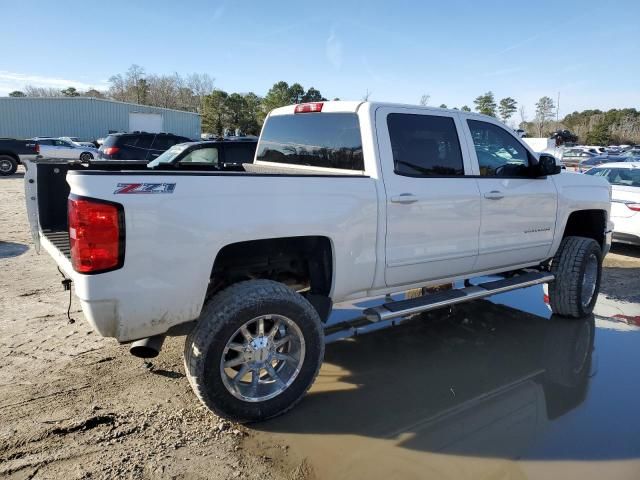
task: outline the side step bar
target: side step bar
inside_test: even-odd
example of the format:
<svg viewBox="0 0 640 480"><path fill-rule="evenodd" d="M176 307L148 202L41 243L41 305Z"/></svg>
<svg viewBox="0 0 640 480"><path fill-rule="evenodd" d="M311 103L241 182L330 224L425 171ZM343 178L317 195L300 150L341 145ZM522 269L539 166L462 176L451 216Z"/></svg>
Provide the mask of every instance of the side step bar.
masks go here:
<svg viewBox="0 0 640 480"><path fill-rule="evenodd" d="M427 295L417 298L386 303L382 305L370 308L363 311L364 316L371 322L377 322L419 313L490 296L500 293L549 282L554 281L554 275L547 272L528 272L508 278L484 283L456 290L450 290Z"/></svg>

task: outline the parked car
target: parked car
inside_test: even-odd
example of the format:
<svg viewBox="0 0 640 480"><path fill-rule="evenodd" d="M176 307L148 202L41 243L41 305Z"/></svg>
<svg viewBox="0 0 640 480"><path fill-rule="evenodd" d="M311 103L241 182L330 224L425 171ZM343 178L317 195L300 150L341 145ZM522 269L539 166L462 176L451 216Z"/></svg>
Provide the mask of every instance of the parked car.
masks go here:
<svg viewBox="0 0 640 480"><path fill-rule="evenodd" d="M573 147L563 151L561 159L562 163L566 166L567 170L574 171L581 171L581 163L587 160L598 156L598 154L591 152L587 151L580 147Z"/></svg>
<svg viewBox="0 0 640 480"><path fill-rule="evenodd" d="M189 142L175 145L147 165L151 168L165 168L172 166L187 169L201 169L207 166L214 170L220 170L243 171L243 164L253 163L258 140L237 140L227 141L219 140L217 141Z"/></svg>
<svg viewBox="0 0 640 480"><path fill-rule="evenodd" d="M58 137L62 140L64 140L81 146L93 148L97 148L93 142L84 142L79 140L79 137Z"/></svg>
<svg viewBox="0 0 640 480"><path fill-rule="evenodd" d="M168 133L158 133L134 132L132 133L120 133L110 134L104 141L99 150L98 160L105 160L118 161L125 160L150 161L155 159L171 147L177 144L192 141L189 138Z"/></svg>
<svg viewBox="0 0 640 480"><path fill-rule="evenodd" d="M78 160L85 162L96 158L98 154L98 150L94 146L89 147L76 144L72 142L58 138L44 137L37 137L31 140L38 142L41 158L49 159L56 158Z"/></svg>
<svg viewBox="0 0 640 480"><path fill-rule="evenodd" d="M585 174L606 178L612 186L612 195L611 218L614 224L613 235L614 241L636 245L640 245L640 161L635 162L620 162L604 164L590 170Z"/></svg>
<svg viewBox="0 0 640 480"><path fill-rule="evenodd" d="M582 318L592 312L598 293L603 258L611 247L610 186L602 177L562 174L552 155L536 155L515 133L493 117L459 111L381 103L336 101L294 105L276 109L266 117L253 162L242 172L155 170L104 169L100 164L37 165L28 169L25 185L31 229L34 237L73 281L86 318L100 335L131 343L131 353L148 358L157 355L165 336L189 333L184 350L186 375L202 404L223 417L245 422L267 419L289 410L310 388L322 364L327 320L335 302L370 302L361 315L331 330L346 337L363 324L389 325L398 318L533 285L548 283L552 312L571 318ZM387 300L385 295L490 274L501 277L409 300ZM41 181L50 187L36 196Z"/></svg>
<svg viewBox="0 0 640 480"><path fill-rule="evenodd" d="M28 140L13 139L7 138L0 138L0 176L7 176L15 173L19 164L28 159L35 159L39 152L39 148L36 142Z"/></svg>

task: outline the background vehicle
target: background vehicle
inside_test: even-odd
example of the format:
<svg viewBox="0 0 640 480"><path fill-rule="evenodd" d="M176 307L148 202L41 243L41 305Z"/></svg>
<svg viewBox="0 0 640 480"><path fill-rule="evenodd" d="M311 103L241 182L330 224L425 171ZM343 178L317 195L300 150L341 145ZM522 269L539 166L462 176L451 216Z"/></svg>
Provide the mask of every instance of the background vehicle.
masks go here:
<svg viewBox="0 0 640 480"><path fill-rule="evenodd" d="M91 142L86 142L80 141L79 137L58 137L61 139L75 144L81 146L93 148L96 148L95 144Z"/></svg>
<svg viewBox="0 0 640 480"><path fill-rule="evenodd" d="M96 148L76 144L70 141L57 138L37 137L32 140L37 141L40 149L40 155L44 158L56 158L88 161L97 157L98 152Z"/></svg>
<svg viewBox="0 0 640 480"><path fill-rule="evenodd" d="M216 170L228 170L243 171L243 164L252 163L257 145L257 140L235 140L231 141L211 141L182 143L175 145L147 165L151 168L165 168L171 165L183 168L201 169L208 166Z"/></svg>
<svg viewBox="0 0 640 480"><path fill-rule="evenodd" d="M619 242L640 245L640 160L639 162L611 163L604 164L590 170L586 174L606 178L612 186L612 195L611 218L614 224L613 235L613 240Z"/></svg>
<svg viewBox="0 0 640 480"><path fill-rule="evenodd" d="M5 176L11 175L16 172L18 166L23 160L30 159L34 159L39 152L36 142L24 140L5 138L0 138L0 175Z"/></svg>
<svg viewBox="0 0 640 480"><path fill-rule="evenodd" d="M99 150L98 160L128 160L149 161L155 159L171 147L177 144L192 141L188 138L167 133L158 133L134 132L132 133L122 133L110 134L104 141Z"/></svg>
<svg viewBox="0 0 640 480"><path fill-rule="evenodd" d="M189 332L185 347L185 366L191 385L202 402L218 414L241 421L255 421L278 415L299 401L316 377L324 354L324 324L335 302L371 301L359 321L389 325L394 319L523 287L550 282L549 295L553 312L575 319L590 314L597 297L602 261L610 246L610 187L604 179L579 175L556 175L561 170L551 155L537 156L509 129L492 117L455 110L368 102L335 102L286 106L272 111L265 121L253 164L246 165L243 172L182 171L178 169L102 170L95 164L40 164L28 170L26 185L29 217L36 244L41 243L73 281L87 319L99 333L131 344L134 355L156 356L165 335ZM421 297L384 303L387 294L495 274L499 278ZM340 326L350 332L353 323Z"/></svg>

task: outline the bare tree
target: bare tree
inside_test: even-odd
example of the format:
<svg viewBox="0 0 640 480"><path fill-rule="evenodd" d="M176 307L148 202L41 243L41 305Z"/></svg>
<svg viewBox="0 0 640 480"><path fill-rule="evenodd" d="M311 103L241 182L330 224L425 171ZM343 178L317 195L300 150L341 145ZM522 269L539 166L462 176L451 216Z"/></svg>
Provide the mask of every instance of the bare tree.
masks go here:
<svg viewBox="0 0 640 480"><path fill-rule="evenodd" d="M362 98L362 101L367 101L369 100L372 93L368 88L366 91L366 92Z"/></svg>
<svg viewBox="0 0 640 480"><path fill-rule="evenodd" d="M419 104L422 106L427 106L429 102L430 98L430 95L428 94L423 94L420 99Z"/></svg>
<svg viewBox="0 0 640 480"><path fill-rule="evenodd" d="M521 104L519 108L519 112L521 120L521 124L527 122L527 118L525 106Z"/></svg>
<svg viewBox="0 0 640 480"><path fill-rule="evenodd" d="M58 97L62 96L62 92L58 89L46 87L37 87L30 85L26 85L24 89L24 93L29 97Z"/></svg>
<svg viewBox="0 0 640 480"><path fill-rule="evenodd" d="M536 104L536 116L535 121L538 129L538 133L539 137L542 137L544 128L547 121L552 119L554 115L555 107L553 100L547 96L543 96Z"/></svg>

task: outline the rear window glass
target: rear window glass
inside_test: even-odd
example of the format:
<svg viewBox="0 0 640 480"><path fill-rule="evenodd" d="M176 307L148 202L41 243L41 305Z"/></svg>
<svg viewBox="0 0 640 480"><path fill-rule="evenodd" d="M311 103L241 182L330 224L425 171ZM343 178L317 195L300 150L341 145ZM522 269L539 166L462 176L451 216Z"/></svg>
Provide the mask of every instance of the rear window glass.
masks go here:
<svg viewBox="0 0 640 480"><path fill-rule="evenodd" d="M356 113L305 113L300 114L277 116L270 117L263 130L258 147L257 160L290 164L329 168L355 170L364 170L364 165L359 122Z"/></svg>
<svg viewBox="0 0 640 480"><path fill-rule="evenodd" d="M235 144L231 143L224 144L225 157L224 159L225 163L229 163L238 165L245 163L252 163L256 148L256 143L239 143Z"/></svg>
<svg viewBox="0 0 640 480"><path fill-rule="evenodd" d="M398 175L415 176L464 175L463 161L456 129L453 118L441 116L393 113L388 115L387 120L394 161L394 170Z"/></svg>
<svg viewBox="0 0 640 480"><path fill-rule="evenodd" d="M157 135L153 143L152 148L154 150L161 150L163 151L168 149L175 144L182 143L181 138L177 137L165 135Z"/></svg>
<svg viewBox="0 0 640 480"><path fill-rule="evenodd" d="M104 147L111 147L116 145L118 138L118 136L109 135L104 141L103 144Z"/></svg>

